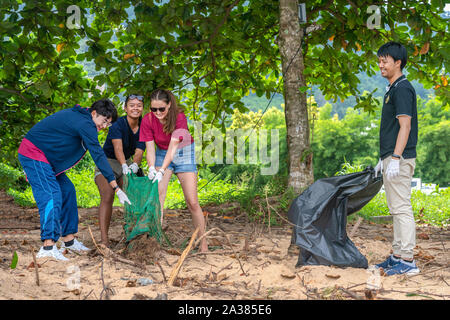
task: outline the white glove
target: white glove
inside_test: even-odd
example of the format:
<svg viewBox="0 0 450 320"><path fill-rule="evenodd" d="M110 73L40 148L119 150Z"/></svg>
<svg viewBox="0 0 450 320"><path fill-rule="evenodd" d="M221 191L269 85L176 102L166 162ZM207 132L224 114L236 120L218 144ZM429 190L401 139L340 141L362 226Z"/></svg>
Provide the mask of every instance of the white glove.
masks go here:
<svg viewBox="0 0 450 320"><path fill-rule="evenodd" d="M375 179L379 174L382 175L383 171L383 162L380 157L379 161L374 169L375 171Z"/></svg>
<svg viewBox="0 0 450 320"><path fill-rule="evenodd" d="M391 159L386 170L386 176L388 180L391 180L399 175L399 169L400 159L396 160L397 159Z"/></svg>
<svg viewBox="0 0 450 320"><path fill-rule="evenodd" d="M165 169L160 168L157 172L153 180L152 181L153 183L157 181L158 181L158 183L161 181L164 174Z"/></svg>
<svg viewBox="0 0 450 320"><path fill-rule="evenodd" d="M125 193L119 188L118 188L116 192L117 195L121 204L124 204L126 201L130 206L131 204L131 203L129 199Z"/></svg>
<svg viewBox="0 0 450 320"><path fill-rule="evenodd" d="M156 167L153 166L149 167L148 174L148 178L151 180L153 180L155 177L157 173L155 168Z"/></svg>
<svg viewBox="0 0 450 320"><path fill-rule="evenodd" d="M139 168L139 166L135 163L133 162L129 167L129 168L132 172L136 174L138 172Z"/></svg>
<svg viewBox="0 0 450 320"><path fill-rule="evenodd" d="M126 175L131 173L131 171L128 166L127 164L122 164L122 171L124 175Z"/></svg>

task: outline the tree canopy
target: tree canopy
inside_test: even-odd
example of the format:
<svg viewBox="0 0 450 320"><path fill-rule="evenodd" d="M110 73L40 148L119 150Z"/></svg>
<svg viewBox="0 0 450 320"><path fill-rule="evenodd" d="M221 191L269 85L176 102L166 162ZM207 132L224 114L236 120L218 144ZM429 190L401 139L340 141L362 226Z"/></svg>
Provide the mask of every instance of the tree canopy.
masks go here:
<svg viewBox="0 0 450 320"><path fill-rule="evenodd" d="M0 101L2 121L0 136L3 158L13 159L22 135L37 121L54 111L80 103L88 105L98 98L108 97L119 104L119 94L141 92L147 95L157 87L172 89L181 101L191 119L224 128L226 119L237 109L242 112L248 111L241 99L252 90L259 96L270 97L274 91L282 92L282 76L278 41L280 32L278 1L202 0L183 1L177 0L155 1L129 0L77 1L75 11L67 10L73 3L68 1L0 0ZM427 88L433 88L442 105L448 107L450 99L448 83L449 41L449 23L442 16L445 1L377 1L381 25L369 29L368 23L375 13L367 11L374 1L356 0L315 0L306 2L307 22L300 27L318 26L317 30L305 34L301 53L304 58L306 86L298 89L305 93L312 86L318 87L327 99L342 100L350 96L355 96L355 107L373 111L378 105L372 93L363 95L358 89L358 73L363 72L371 76L377 72L376 50L384 43L391 40L400 41L406 46L409 56L407 67L409 80L419 80ZM91 79L83 69L81 63L93 63L98 73Z"/></svg>

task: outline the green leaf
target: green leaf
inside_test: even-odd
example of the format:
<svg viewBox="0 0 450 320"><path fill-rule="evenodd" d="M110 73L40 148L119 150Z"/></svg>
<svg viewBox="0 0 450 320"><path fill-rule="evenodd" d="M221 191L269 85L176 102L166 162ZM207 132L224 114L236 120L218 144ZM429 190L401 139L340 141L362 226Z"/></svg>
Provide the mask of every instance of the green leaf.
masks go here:
<svg viewBox="0 0 450 320"><path fill-rule="evenodd" d="M12 261L10 267L10 269L15 269L17 265L18 261L18 256L16 251L14 251Z"/></svg>
<svg viewBox="0 0 450 320"><path fill-rule="evenodd" d="M303 93L305 93L309 88L307 86L303 86L298 89Z"/></svg>

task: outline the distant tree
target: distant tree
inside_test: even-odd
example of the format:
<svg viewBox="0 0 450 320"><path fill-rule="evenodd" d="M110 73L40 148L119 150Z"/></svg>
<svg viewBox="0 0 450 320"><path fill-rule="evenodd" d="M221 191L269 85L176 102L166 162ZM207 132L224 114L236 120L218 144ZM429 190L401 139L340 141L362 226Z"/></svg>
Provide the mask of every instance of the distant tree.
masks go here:
<svg viewBox="0 0 450 320"><path fill-rule="evenodd" d="M336 114L330 118L331 105L327 104L319 109L319 119L315 122L314 139L312 145L314 156L314 174L317 179L325 177L334 176L341 168L342 164L347 163L366 166L375 165L378 155L378 138L379 122L375 114L349 108L344 118L340 120Z"/></svg>
<svg viewBox="0 0 450 320"><path fill-rule="evenodd" d="M442 108L441 102L436 99L431 99L427 101L420 99L418 101L419 135L417 151L416 168L415 176L420 177L426 182L440 184L441 187L446 187L450 185L450 150L448 142L450 139L450 108Z"/></svg>
<svg viewBox="0 0 450 320"><path fill-rule="evenodd" d="M20 138L33 124L50 113L77 103L87 104L101 97L108 97L119 103L119 95L137 91L148 94L157 87L171 88L179 97L191 119L204 121L205 127L214 126L225 130L227 121L235 108L242 112L248 111L241 99L251 88L259 97L265 95L268 100L275 91L284 95L288 153L289 185L298 191L313 182L312 150L310 144L306 91L314 86L320 89L326 100L341 101L350 96L355 96L355 106L366 111L375 109L377 105L372 92L365 96L359 91L357 74L363 72L373 76L377 70L376 50L383 43L394 40L404 43L409 53L408 76L410 80L419 80L427 89L432 87L445 107L450 99L447 67L450 54L448 43L449 23L438 14L444 9L444 1L377 1L381 24L369 29L368 24L376 13L367 11L374 3L370 0L315 0L306 2L307 23L300 25L298 18L298 1L191 0L145 1L136 0L106 1L81 0L75 4L80 14L79 26L72 23L77 13L68 13L67 8L75 3L65 0L46 1L24 0L20 1L0 0L0 32L2 39L0 54L0 104L3 123L0 127L2 158L14 159ZM93 63L98 73L93 79L89 79L79 62ZM86 41L87 51L77 53L82 39Z"/></svg>
<svg viewBox="0 0 450 320"><path fill-rule="evenodd" d="M418 172L414 175L421 177L424 182L439 184L442 187L446 187L450 186L450 150L449 146L450 136L450 120L445 120L433 125L427 126L420 129L419 147L417 159L417 166Z"/></svg>

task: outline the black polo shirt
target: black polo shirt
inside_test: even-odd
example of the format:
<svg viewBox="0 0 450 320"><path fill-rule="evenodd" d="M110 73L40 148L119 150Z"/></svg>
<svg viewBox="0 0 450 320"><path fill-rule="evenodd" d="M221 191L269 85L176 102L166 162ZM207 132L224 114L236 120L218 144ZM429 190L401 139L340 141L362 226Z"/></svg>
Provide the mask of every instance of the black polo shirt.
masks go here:
<svg viewBox="0 0 450 320"><path fill-rule="evenodd" d="M389 89L384 96L380 128L380 156L382 160L394 153L394 151L400 126L397 117L401 115L407 115L411 117L411 129L407 143L402 155L404 159L412 158L416 158L416 148L418 137L417 103L416 98L416 93L410 82L406 78L404 74L388 87Z"/></svg>
<svg viewBox="0 0 450 320"><path fill-rule="evenodd" d="M140 124L141 120L139 120L139 128L136 133L133 133L129 125L127 120L127 116L123 116L118 119L109 129L109 130L103 149L107 157L111 159L116 159L112 142L112 139L121 139L122 141L124 155L126 160L135 154L135 149L138 148L145 150L145 143L139 141Z"/></svg>

